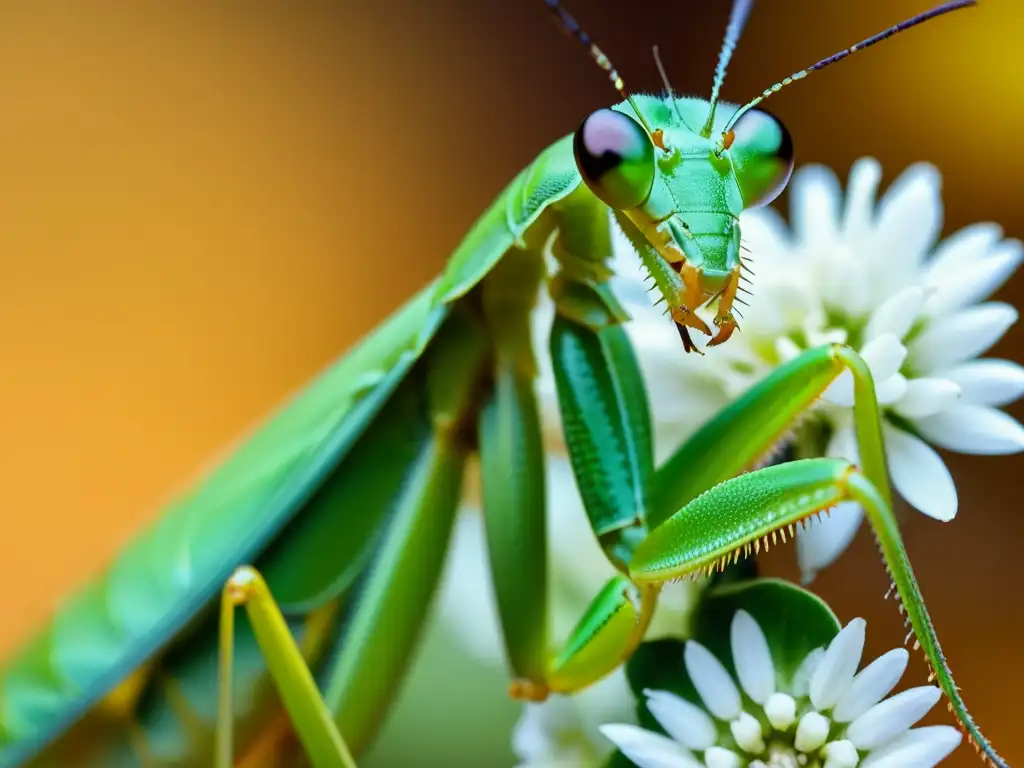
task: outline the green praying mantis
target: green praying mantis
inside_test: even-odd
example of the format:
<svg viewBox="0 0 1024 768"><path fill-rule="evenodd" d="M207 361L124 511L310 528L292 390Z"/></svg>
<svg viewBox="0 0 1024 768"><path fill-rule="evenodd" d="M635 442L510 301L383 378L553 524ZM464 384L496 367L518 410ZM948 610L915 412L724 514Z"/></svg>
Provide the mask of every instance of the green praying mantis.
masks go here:
<svg viewBox="0 0 1024 768"><path fill-rule="evenodd" d="M659 467L654 463L645 386L623 327L629 319L609 288L612 219L629 237L678 329L685 351L696 351L690 332L711 335L710 346L725 343L738 327L737 291L745 272L738 215L745 209L771 203L788 183L794 148L785 126L758 105L784 86L911 26L974 3L948 2L789 76L743 106L721 102L718 93L753 0L735 1L709 100L674 96L629 95L615 68L556 0L544 0L557 19L608 75L624 101L589 115L575 132L551 145L511 182L474 226L439 276L261 426L129 545L103 573L64 603L45 628L0 671L0 766L268 766L281 749L301 750L316 767L350 766L376 733L416 642L441 570L468 460L477 454L493 584L516 698L534 700L584 689L622 664L641 642L664 582L706 575L789 536L808 519L849 498L864 506L908 623L960 725L988 763L1005 765L971 719L940 647L895 522L872 377L862 358L841 344L813 349L783 365L716 415ZM540 290L548 290L557 310L548 337L567 449L592 530L617 572L555 652L548 630L544 472L531 319ZM759 462L844 369L853 373L861 466L834 459L806 459L758 469ZM696 310L714 305L713 330Z"/></svg>

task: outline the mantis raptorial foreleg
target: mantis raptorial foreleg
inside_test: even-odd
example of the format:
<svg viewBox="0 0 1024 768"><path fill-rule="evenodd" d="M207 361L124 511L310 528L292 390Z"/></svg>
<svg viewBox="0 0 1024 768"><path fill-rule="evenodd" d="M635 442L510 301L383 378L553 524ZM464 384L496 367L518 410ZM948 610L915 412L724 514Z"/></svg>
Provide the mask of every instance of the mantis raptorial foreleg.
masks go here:
<svg viewBox="0 0 1024 768"><path fill-rule="evenodd" d="M864 361L849 348L837 345L815 348L785 364L714 417L658 469L644 496L648 534L634 545L627 566L632 586L623 578L618 601L606 589L571 636L555 667L571 667L574 674L552 690L583 688L611 671L645 630L650 610L636 611L636 628L628 633L620 616L630 616L625 595L644 595L646 604L664 582L686 576L708 575L729 563L794 534L794 525L845 500L854 500L864 507L916 641L925 654L935 678L951 702L949 706L971 739L997 765L1003 764L975 726L953 680L905 552L893 513L878 409L872 378ZM855 423L862 465L858 468L843 460L815 458L740 474L754 466L845 368L853 374L855 399ZM576 459L582 452L569 425L565 434L580 488L591 480L592 466ZM629 538L625 536L610 552L619 563L627 558Z"/></svg>
<svg viewBox="0 0 1024 768"><path fill-rule="evenodd" d="M844 459L804 459L759 470L726 481L698 497L656 529L637 548L630 566L630 575L638 584L659 584L671 579L709 574L775 543L777 531L788 532L791 539L808 518L826 512L841 501L854 500L864 508L898 597L900 610L911 629L915 649L922 649L930 667L929 680L936 680L949 700L949 708L975 746L996 765L1004 765L970 717L942 651L907 555L885 490L872 483L864 472Z"/></svg>

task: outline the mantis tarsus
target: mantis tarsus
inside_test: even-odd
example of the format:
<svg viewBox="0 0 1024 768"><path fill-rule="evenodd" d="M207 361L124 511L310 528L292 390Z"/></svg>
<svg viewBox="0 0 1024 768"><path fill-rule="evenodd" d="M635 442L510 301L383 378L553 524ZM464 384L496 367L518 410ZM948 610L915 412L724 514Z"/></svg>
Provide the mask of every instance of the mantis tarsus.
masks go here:
<svg viewBox="0 0 1024 768"><path fill-rule="evenodd" d="M959 723L990 763L1005 765L970 719L942 654L895 524L873 384L863 360L841 345L813 349L784 365L718 414L660 467L654 465L645 388L623 325L629 319L608 288L611 220L630 238L679 331L686 351L696 350L689 331L713 335L710 345L725 343L738 328L737 289L742 272L739 213L771 202L785 186L793 166L793 142L782 123L757 106L780 88L892 34L973 2L949 2L799 71L742 106L719 101L718 91L753 2L735 0L710 99L630 95L608 59L555 0L545 2L608 75L625 101L589 115L574 133L554 143L510 183L458 247L441 275L295 398L123 552L107 571L70 600L0 675L0 764L123 765L234 764L236 743L248 758L289 734L285 711L308 759L317 766L351 766L383 717L416 640L442 565L468 456L478 452L489 552L515 697L533 699L580 690L617 668L639 644L664 581L708 573L794 532L793 526L846 498L864 505L913 631ZM543 449L535 394L531 318L538 291L546 287L557 307L549 344L569 454L592 528L619 574L600 592L560 650L550 655L546 595ZM809 459L749 472L841 371L853 371L861 467L829 459ZM717 305L712 329L696 312L704 305ZM236 622L236 606L246 605L247 619Z"/></svg>

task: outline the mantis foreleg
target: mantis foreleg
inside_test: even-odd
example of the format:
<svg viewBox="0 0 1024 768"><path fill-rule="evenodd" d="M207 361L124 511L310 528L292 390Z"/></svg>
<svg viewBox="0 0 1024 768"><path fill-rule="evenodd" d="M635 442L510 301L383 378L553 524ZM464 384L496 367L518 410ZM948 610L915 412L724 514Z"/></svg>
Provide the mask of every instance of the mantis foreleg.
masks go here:
<svg viewBox="0 0 1024 768"><path fill-rule="evenodd" d="M880 418L871 375L864 361L852 350L837 344L813 349L781 366L720 412L659 467L647 489L645 509L649 535L637 544L628 565L629 576L639 585L654 586L685 574L707 573L731 559L758 550L767 535L771 541L785 540L787 527L802 516L790 517L800 504L812 503L803 517L850 497L865 507L911 625L956 716L975 743L995 765L1004 765L973 723L954 684L909 565L892 512ZM735 477L758 463L845 368L854 378L855 422L862 464L856 471L847 463L821 460L784 465ZM594 674L591 683L614 668L613 658L624 651L602 645L606 651L599 660L588 649L586 667ZM704 510L705 528L695 523L695 509ZM568 642L584 655L580 634ZM770 515L752 511L759 504L771 509ZM580 688L587 684L582 674L574 677ZM721 551L715 550L708 542L721 542ZM579 482L587 479L577 470Z"/></svg>
<svg viewBox="0 0 1024 768"><path fill-rule="evenodd" d="M682 509L654 528L637 548L630 564L630 575L638 584L654 584L688 575L708 574L781 539L785 541L804 520L849 499L858 502L866 512L906 618L917 647L923 649L932 673L949 700L949 707L974 745L997 767L1005 764L974 723L953 679L912 570L893 512L873 383L864 362L852 350L840 346L822 348L833 359L849 367L854 376L856 423L863 468L839 459L809 459L770 467L731 478L692 498ZM742 422L748 412L733 410L715 419ZM808 358L822 352L810 351L803 357Z"/></svg>

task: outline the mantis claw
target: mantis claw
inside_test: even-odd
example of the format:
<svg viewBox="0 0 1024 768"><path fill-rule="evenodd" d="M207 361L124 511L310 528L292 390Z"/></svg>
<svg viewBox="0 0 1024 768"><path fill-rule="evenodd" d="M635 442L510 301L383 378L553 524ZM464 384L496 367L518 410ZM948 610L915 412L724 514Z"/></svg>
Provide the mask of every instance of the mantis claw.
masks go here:
<svg viewBox="0 0 1024 768"><path fill-rule="evenodd" d="M730 338L734 331L738 329L738 325L731 311L720 315L715 318L714 323L718 331L714 338L708 342L708 346L716 346L721 344Z"/></svg>
<svg viewBox="0 0 1024 768"><path fill-rule="evenodd" d="M686 353L695 352L702 356L704 355L704 352L697 347L693 342L688 330L685 326L675 322L674 324L684 345L684 350Z"/></svg>
<svg viewBox="0 0 1024 768"><path fill-rule="evenodd" d="M679 325L694 329L702 333L707 336L712 336L711 330L707 323L691 310L685 307L675 307L671 313L672 319Z"/></svg>

